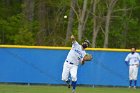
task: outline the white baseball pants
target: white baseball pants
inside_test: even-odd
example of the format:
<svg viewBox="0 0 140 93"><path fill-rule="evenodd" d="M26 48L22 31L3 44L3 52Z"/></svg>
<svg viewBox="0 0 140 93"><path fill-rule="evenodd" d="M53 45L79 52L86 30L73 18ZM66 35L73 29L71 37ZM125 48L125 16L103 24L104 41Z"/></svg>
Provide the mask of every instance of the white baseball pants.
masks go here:
<svg viewBox="0 0 140 93"><path fill-rule="evenodd" d="M131 65L133 66L129 66L129 80L137 80L138 72L138 66L136 65Z"/></svg>
<svg viewBox="0 0 140 93"><path fill-rule="evenodd" d="M69 64L68 62L64 62L62 75L62 79L63 81L67 81L69 77L69 73L71 75L72 81L77 81L77 74L78 66L73 64Z"/></svg>

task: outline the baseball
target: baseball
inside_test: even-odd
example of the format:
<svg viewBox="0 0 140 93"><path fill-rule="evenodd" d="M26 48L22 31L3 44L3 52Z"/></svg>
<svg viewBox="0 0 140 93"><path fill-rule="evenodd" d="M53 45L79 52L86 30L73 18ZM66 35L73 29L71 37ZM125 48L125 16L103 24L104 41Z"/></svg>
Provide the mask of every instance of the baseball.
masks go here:
<svg viewBox="0 0 140 93"><path fill-rule="evenodd" d="M64 17L66 20L67 16L67 15L65 15Z"/></svg>

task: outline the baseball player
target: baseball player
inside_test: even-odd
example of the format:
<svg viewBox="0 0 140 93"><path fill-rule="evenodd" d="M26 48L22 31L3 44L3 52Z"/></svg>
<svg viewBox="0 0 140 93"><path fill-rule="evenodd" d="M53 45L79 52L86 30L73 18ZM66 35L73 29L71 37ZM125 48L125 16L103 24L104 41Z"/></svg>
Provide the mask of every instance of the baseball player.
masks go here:
<svg viewBox="0 0 140 93"><path fill-rule="evenodd" d="M129 53L125 59L126 64L129 66L129 89L132 85L133 80L134 82L134 87L136 90L137 78L138 74L138 70L140 59L140 55L136 52L136 48L131 48L131 53Z"/></svg>
<svg viewBox="0 0 140 93"><path fill-rule="evenodd" d="M89 59L84 56L86 56L85 47L86 49L89 45L89 41L88 40L84 40L86 41L81 44L83 45L78 45L80 44L76 41L74 36L72 34L71 38L72 42L72 47L68 54L63 66L62 79L62 80L66 82L68 86L69 89L70 87L70 83L69 74L71 75L72 83L71 82L72 88L72 93L75 93L76 86L77 80L77 72L79 63L85 64L84 63L85 61L93 59L92 58L91 56Z"/></svg>

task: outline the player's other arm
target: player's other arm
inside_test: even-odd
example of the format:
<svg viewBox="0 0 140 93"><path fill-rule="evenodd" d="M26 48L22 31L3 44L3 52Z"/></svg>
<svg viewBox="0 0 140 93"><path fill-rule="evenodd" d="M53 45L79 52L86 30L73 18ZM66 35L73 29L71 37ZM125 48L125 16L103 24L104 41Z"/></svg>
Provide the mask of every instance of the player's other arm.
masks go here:
<svg viewBox="0 0 140 93"><path fill-rule="evenodd" d="M138 58L139 62L137 66L138 68L140 65L140 54L138 52Z"/></svg>
<svg viewBox="0 0 140 93"><path fill-rule="evenodd" d="M128 67L129 65L129 55L127 55L126 59L125 57L125 62Z"/></svg>
<svg viewBox="0 0 140 93"><path fill-rule="evenodd" d="M127 61L125 61L126 65L129 66L129 62Z"/></svg>
<svg viewBox="0 0 140 93"><path fill-rule="evenodd" d="M92 56L91 54L86 54L82 60L82 65L85 64L86 61L91 61L93 57Z"/></svg>

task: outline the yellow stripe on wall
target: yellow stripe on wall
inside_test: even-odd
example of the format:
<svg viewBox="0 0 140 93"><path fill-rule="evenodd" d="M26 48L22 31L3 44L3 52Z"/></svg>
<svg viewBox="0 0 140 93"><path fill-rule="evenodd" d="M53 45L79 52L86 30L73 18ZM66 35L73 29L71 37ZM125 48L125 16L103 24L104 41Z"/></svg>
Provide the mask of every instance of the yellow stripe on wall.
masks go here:
<svg viewBox="0 0 140 93"><path fill-rule="evenodd" d="M63 50L70 50L72 48L70 47L60 47L46 46L33 46L19 45L0 45L0 48L26 48L39 49L50 49Z"/></svg>
<svg viewBox="0 0 140 93"><path fill-rule="evenodd" d="M47 46L32 46L18 45L0 45L0 48L26 48L39 49L48 49L61 50L69 50L72 48L70 47L61 47ZM112 51L125 52L130 52L130 49L122 49L108 48L88 48L85 50L90 50L95 51L93 50L98 51ZM140 52L140 50L136 50L139 52Z"/></svg>

